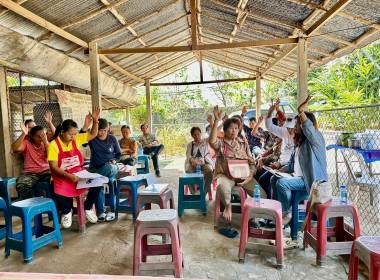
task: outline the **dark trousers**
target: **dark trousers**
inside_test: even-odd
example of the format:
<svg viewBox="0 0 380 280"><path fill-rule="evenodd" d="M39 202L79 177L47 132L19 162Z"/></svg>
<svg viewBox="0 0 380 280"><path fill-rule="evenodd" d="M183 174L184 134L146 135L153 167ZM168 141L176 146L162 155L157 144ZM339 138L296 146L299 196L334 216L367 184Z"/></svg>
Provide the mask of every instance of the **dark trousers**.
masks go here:
<svg viewBox="0 0 380 280"><path fill-rule="evenodd" d="M160 144L160 145L149 148L145 148L143 149L143 153L147 155L154 153L154 155L150 158L152 158L153 164L155 170L159 170L158 157L158 156L162 151L164 149L164 145Z"/></svg>
<svg viewBox="0 0 380 280"><path fill-rule="evenodd" d="M64 215L69 213L71 211L71 207L69 201L71 198L54 193L53 198L54 201L56 205L58 211L61 211ZM84 203L84 209L86 210L90 210L95 202L100 191L102 187L91 187L88 192L87 197Z"/></svg>
<svg viewBox="0 0 380 280"><path fill-rule="evenodd" d="M262 175L261 175L258 181L258 182L262 188L263 188L267 195L268 200L269 199L272 199L272 194L270 180L273 175L274 177L274 175L267 171Z"/></svg>
<svg viewBox="0 0 380 280"><path fill-rule="evenodd" d="M135 158L131 158L133 157L129 158L121 159L121 161L119 161L125 165L128 165L133 166L137 163L137 159Z"/></svg>

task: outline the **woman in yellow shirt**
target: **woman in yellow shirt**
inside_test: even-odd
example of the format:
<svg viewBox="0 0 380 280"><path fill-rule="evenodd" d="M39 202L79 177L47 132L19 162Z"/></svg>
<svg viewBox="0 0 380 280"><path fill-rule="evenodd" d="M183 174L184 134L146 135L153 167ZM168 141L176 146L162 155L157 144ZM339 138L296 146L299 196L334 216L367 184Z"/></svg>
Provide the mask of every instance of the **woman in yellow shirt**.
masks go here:
<svg viewBox="0 0 380 280"><path fill-rule="evenodd" d="M86 121L85 126L92 122L92 130L88 133L78 134L78 126L76 122L70 119L66 120L56 128L56 132L52 139L48 148L48 160L52 174L54 185L54 199L57 209L62 211L61 223L64 228L69 228L72 223L72 211L68 199L69 198L78 196L88 189L76 189L77 183L79 179L74 173L84 170L81 166L84 164L83 157L79 150L79 147L96 137L98 132L98 122L100 111L98 107L94 107L93 112L86 116ZM100 191L102 186L90 188L84 206L87 219L92 223L97 223L97 216L91 209Z"/></svg>

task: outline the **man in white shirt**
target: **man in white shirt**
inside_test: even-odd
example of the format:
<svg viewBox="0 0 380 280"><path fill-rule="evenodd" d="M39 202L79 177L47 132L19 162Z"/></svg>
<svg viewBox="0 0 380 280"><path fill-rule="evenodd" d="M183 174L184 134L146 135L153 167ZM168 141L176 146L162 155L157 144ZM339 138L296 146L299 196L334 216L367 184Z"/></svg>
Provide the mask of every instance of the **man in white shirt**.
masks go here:
<svg viewBox="0 0 380 280"><path fill-rule="evenodd" d="M192 137L194 141L189 142L187 146L185 168L185 173L195 173L198 162L201 166L201 170L204 175L205 182L204 187L205 195L210 191L213 178L213 172L215 164L210 154L208 139L202 139L202 135L200 127L193 127L190 132ZM195 190L194 185L189 187L191 193L194 194Z"/></svg>

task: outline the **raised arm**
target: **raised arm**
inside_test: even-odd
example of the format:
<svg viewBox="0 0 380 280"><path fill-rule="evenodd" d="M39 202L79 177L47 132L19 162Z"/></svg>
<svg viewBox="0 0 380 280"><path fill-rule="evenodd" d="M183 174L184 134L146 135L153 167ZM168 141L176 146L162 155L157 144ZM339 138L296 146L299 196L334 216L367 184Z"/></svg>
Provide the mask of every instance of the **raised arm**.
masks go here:
<svg viewBox="0 0 380 280"><path fill-rule="evenodd" d="M86 133L88 130L92 122L92 117L90 111L89 114L86 115L85 119L84 124L81 130L81 133Z"/></svg>
<svg viewBox="0 0 380 280"><path fill-rule="evenodd" d="M46 111L45 115L44 116L45 120L49 127L51 135L50 133L49 135L49 139L54 136L56 128L55 127L53 123L52 124L53 116L53 115L51 111Z"/></svg>
<svg viewBox="0 0 380 280"><path fill-rule="evenodd" d="M308 95L305 101L298 106L298 111L301 122L301 124L304 124L306 122L307 118L306 113L305 115L304 110L306 110L308 102L309 102L312 96L310 95Z"/></svg>
<svg viewBox="0 0 380 280"><path fill-rule="evenodd" d="M40 134L40 137L46 149L48 148L49 144L46 133L43 129Z"/></svg>
<svg viewBox="0 0 380 280"><path fill-rule="evenodd" d="M20 127L22 131L22 133L18 139L12 144L11 148L13 151L22 152L21 145L25 138L25 137L28 133L28 125L25 126L24 122L21 122L20 125Z"/></svg>
<svg viewBox="0 0 380 280"><path fill-rule="evenodd" d="M88 135L88 141L92 140L93 139L97 136L98 132L98 126L99 122L98 120L100 116L100 111L99 107L95 106L93 108L93 113L92 111L91 116L93 121L92 128Z"/></svg>
<svg viewBox="0 0 380 280"><path fill-rule="evenodd" d="M251 134L254 135L258 132L260 126L264 118L264 116L260 116L258 119L258 120L255 126L252 130Z"/></svg>
<svg viewBox="0 0 380 280"><path fill-rule="evenodd" d="M218 123L220 119L222 114L222 110L219 111L219 110L218 106L215 106L213 110L214 116L214 122L211 131L209 139L209 143L211 144L215 143L217 139L218 129Z"/></svg>

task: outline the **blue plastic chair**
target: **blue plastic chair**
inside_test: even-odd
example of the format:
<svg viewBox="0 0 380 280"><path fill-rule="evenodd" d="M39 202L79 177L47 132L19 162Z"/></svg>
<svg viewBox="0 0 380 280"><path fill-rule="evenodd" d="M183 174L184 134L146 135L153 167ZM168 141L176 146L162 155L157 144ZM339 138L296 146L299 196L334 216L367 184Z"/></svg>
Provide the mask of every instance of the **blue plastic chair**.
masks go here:
<svg viewBox="0 0 380 280"><path fill-rule="evenodd" d="M138 164L140 164L144 163L144 167L142 168L137 168L137 174L148 174L150 172L149 167L149 159L147 155L138 155Z"/></svg>
<svg viewBox="0 0 380 280"><path fill-rule="evenodd" d="M5 244L6 256L7 258L10 254L10 249L18 251L23 253L24 261L25 263L29 263L33 261L33 252L38 249L52 242L57 241L58 245L58 249L62 247L62 242L56 207L52 199L39 197L37 198L32 198L12 203L12 204L9 208L9 223L7 227L7 235ZM12 217L17 216L21 218L22 222L22 234L12 234ZM42 225L42 214L47 212L53 214L53 222L54 228ZM34 217L34 227L31 226L31 222ZM36 238L33 241L33 234Z"/></svg>
<svg viewBox="0 0 380 280"><path fill-rule="evenodd" d="M9 223L8 218L8 208L4 199L0 197L0 210L4 212L5 225L0 225L0 240L4 239L6 236L6 230Z"/></svg>
<svg viewBox="0 0 380 280"><path fill-rule="evenodd" d="M143 174L135 176L129 176L122 178L120 178L117 184L116 193L116 204L115 215L117 220L119 211L128 211L132 212L133 218L135 221L136 217L136 206L137 202L138 190L139 186L144 185L145 187L152 183L156 183L157 181L156 177L152 174L148 173L149 174ZM125 188L128 193L128 199L120 201L120 195L121 187ZM145 207L142 204L141 207Z"/></svg>
<svg viewBox="0 0 380 280"><path fill-rule="evenodd" d="M42 191L45 191L47 199L48 198L52 198L52 196L50 188L50 183L46 182L37 182L33 187L33 195L34 197L38 197L42 196Z"/></svg>
<svg viewBox="0 0 380 280"><path fill-rule="evenodd" d="M3 197L5 201L8 208L9 208L11 204L10 187L16 185L17 178L11 177L1 177L0 180L0 187L1 197Z"/></svg>
<svg viewBox="0 0 380 280"><path fill-rule="evenodd" d="M304 200L308 200L308 194L306 190L292 190L291 193L292 216L292 218L290 222L291 236L292 240L297 240L298 234L298 230L299 230L303 220L304 220L306 216L300 217L304 219L300 219L299 212L299 203Z"/></svg>
<svg viewBox="0 0 380 280"><path fill-rule="evenodd" d="M184 209L202 209L203 216L207 216L207 211L205 195L204 190L204 182L202 174L192 173L188 173L180 175L179 180L178 204L178 216L182 218L182 213ZM185 195L184 190L186 185L197 185L200 191L200 195Z"/></svg>
<svg viewBox="0 0 380 280"><path fill-rule="evenodd" d="M109 194L105 194L105 204L106 206L110 206L112 212L115 211L116 199L116 192L115 192L117 180L116 181L116 176L114 177L109 178L108 187L109 185Z"/></svg>

